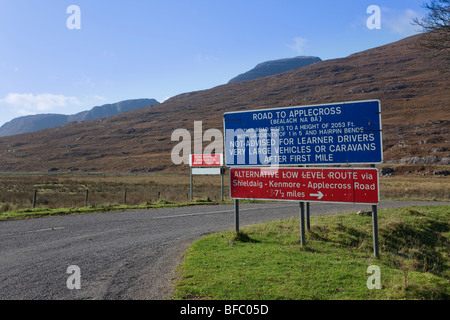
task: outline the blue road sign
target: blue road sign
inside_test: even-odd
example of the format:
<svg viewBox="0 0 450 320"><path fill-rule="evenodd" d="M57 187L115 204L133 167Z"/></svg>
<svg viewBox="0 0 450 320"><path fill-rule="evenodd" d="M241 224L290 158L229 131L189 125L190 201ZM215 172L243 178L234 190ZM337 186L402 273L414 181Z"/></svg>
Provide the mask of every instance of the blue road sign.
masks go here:
<svg viewBox="0 0 450 320"><path fill-rule="evenodd" d="M258 110L224 113L225 149L225 162L226 166L313 165L350 164L374 164L383 162L380 100L348 102L295 107Z"/></svg>

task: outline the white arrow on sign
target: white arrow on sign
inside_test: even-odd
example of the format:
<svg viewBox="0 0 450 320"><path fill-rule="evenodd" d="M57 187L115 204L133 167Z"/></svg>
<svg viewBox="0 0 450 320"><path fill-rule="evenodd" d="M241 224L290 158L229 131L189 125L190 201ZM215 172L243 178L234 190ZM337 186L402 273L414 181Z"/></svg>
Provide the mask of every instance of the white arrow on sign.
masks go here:
<svg viewBox="0 0 450 320"><path fill-rule="evenodd" d="M319 190L318 193L311 193L310 196L313 197L315 196L319 198L317 199L320 200L323 196L323 195Z"/></svg>

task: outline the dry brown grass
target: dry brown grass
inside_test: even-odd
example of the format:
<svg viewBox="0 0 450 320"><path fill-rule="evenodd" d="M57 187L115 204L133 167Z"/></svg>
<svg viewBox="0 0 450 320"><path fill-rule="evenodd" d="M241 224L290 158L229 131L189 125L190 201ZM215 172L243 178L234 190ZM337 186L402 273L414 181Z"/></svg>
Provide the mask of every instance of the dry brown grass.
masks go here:
<svg viewBox="0 0 450 320"><path fill-rule="evenodd" d="M380 195L382 199L400 199L425 200L450 201L450 176L396 176L394 177L383 177L380 181Z"/></svg>
<svg viewBox="0 0 450 320"><path fill-rule="evenodd" d="M137 205L153 203L162 200L181 203L190 201L190 181L189 174L156 174L154 175L92 175L78 176L66 175L9 175L0 177L0 212L28 208L32 207L34 190L37 190L37 207L62 208L81 207L85 205L86 190L88 190L88 206L123 204L126 189L126 205ZM194 200L203 199L214 201L221 201L221 189L220 176L195 176L194 181ZM224 194L227 199L229 193L228 188L224 187Z"/></svg>
<svg viewBox="0 0 450 320"><path fill-rule="evenodd" d="M28 208L32 208L34 190L37 190L37 207L56 208L64 208L81 207L85 205L86 190L89 190L88 199L88 206L119 205L124 204L124 194L126 189L126 205L134 205L154 203L160 200L181 203L190 202L190 177L188 173L161 173L159 174L133 175L119 175L115 174L101 175L0 175L0 212ZM382 199L405 199L450 201L450 176L423 175L423 173L400 175L380 178L380 193ZM207 199L217 202L221 200L221 181L220 176L194 176L194 200ZM229 200L229 177L227 173L224 177L224 200Z"/></svg>

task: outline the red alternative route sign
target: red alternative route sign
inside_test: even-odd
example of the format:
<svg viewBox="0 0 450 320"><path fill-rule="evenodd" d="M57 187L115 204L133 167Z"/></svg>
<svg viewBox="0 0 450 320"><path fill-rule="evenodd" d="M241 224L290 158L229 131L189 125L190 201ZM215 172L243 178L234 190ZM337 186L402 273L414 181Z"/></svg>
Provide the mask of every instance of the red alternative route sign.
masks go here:
<svg viewBox="0 0 450 320"><path fill-rule="evenodd" d="M363 169L319 168L273 168L265 167L263 168L230 168L230 192L231 198L238 199L247 199L296 201L315 202L333 202L367 204L379 204L379 187L378 170L374 168Z"/></svg>

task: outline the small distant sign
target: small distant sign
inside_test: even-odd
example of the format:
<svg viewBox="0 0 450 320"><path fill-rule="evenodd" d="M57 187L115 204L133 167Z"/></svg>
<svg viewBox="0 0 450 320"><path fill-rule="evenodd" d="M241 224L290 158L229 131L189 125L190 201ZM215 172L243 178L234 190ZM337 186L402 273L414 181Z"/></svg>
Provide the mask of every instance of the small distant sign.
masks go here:
<svg viewBox="0 0 450 320"><path fill-rule="evenodd" d="M189 165L192 167L219 167L223 166L223 154L191 154L189 158Z"/></svg>
<svg viewBox="0 0 450 320"><path fill-rule="evenodd" d="M368 100L366 101L348 102L317 105L224 113L225 145L225 160L226 166L263 166L276 165L280 166L356 164L374 164L383 162L383 157L380 100Z"/></svg>
<svg viewBox="0 0 450 320"><path fill-rule="evenodd" d="M320 168L267 168L230 168L230 192L231 198L238 199L247 199L297 201L312 202L331 202L367 204L379 204L379 187L378 170L374 168L360 169Z"/></svg>
<svg viewBox="0 0 450 320"><path fill-rule="evenodd" d="M222 168L216 167L218 168L213 167L209 168L203 168L205 167L197 168L193 167L191 172L193 176L194 175L218 175L222 174Z"/></svg>

